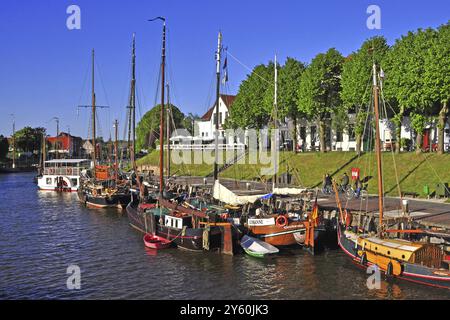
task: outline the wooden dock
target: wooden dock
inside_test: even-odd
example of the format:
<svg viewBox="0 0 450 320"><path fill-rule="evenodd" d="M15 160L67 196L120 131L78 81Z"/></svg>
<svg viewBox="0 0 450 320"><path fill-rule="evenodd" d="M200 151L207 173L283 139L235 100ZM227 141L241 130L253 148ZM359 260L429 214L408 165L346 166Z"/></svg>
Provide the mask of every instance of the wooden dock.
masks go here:
<svg viewBox="0 0 450 320"><path fill-rule="evenodd" d="M431 200L427 200L407 199L410 215L413 219L428 227L443 228L450 231L450 204L442 203ZM341 199L342 206L356 212L362 211L372 213L376 216L378 213L378 197L369 196L368 198L362 200L360 199L355 199L348 201L345 199ZM402 215L402 209L401 200L398 198L393 198L385 197L385 217L394 217ZM329 209L336 209L336 201L334 196L327 197L319 199L319 203L321 207Z"/></svg>

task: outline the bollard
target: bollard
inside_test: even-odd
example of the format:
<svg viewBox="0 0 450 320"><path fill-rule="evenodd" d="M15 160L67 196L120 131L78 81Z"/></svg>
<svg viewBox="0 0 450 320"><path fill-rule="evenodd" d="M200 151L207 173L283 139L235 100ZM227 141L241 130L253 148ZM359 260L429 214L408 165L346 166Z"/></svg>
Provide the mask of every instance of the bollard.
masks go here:
<svg viewBox="0 0 450 320"><path fill-rule="evenodd" d="M409 215L409 200L404 199L402 202L403 206L403 211L404 215L410 216Z"/></svg>

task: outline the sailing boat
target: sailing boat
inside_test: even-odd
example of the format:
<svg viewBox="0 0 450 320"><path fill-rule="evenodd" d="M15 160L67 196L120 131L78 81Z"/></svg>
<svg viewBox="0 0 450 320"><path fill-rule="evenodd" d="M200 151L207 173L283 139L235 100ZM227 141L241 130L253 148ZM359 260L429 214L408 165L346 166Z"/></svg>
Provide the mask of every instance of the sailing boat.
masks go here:
<svg viewBox="0 0 450 320"><path fill-rule="evenodd" d="M444 262L445 255L442 247L425 241L412 241L387 237L386 234L396 232L411 234L415 233L420 237L421 230L383 230L386 228L383 218L383 188L379 120L377 68L374 63L373 68L373 89L376 132L375 140L376 144L377 166L378 173L379 223L378 234L374 235L368 232L360 233L350 229L350 213L342 209L336 185L334 184L336 199L340 215L338 226L338 243L342 250L358 264L364 268L375 266L386 275L425 285L450 289L450 273L448 267Z"/></svg>
<svg viewBox="0 0 450 320"><path fill-rule="evenodd" d="M81 202L90 207L99 208L113 208L111 207L124 208L131 200L131 195L129 189L128 183L119 179L119 175L117 162L118 158L117 146L118 140L118 121L115 122L116 139L115 144L115 165L112 171L110 166L102 166L97 164L96 124L96 108L107 108L105 107L96 106L95 85L95 52L93 49L92 54L92 140L93 150L92 154L93 166L93 177L85 176L78 190L78 196Z"/></svg>
<svg viewBox="0 0 450 320"><path fill-rule="evenodd" d="M249 217L247 221L247 227L251 235L255 236L274 246L288 246L298 244L303 245L312 249L318 237L318 230L314 230L314 226L317 225L316 220L304 219L302 216L304 212L290 215L283 212L276 212L274 197L270 197L268 207L273 209L266 210L259 208L257 216ZM277 58L275 57L274 65L275 67L275 80L274 103L274 123L275 133L278 126L277 120L278 104L278 77ZM275 136L272 145L272 153L279 152L277 149L277 141L278 137ZM275 174L273 178L273 190L276 190L277 180L277 165L275 165Z"/></svg>
<svg viewBox="0 0 450 320"><path fill-rule="evenodd" d="M218 217L214 211L202 211L185 202L183 194L177 198L173 197L165 190L164 171L165 99L165 70L166 48L166 21L162 16L152 20L163 20L163 26L162 49L161 78L161 99L160 132L159 192L156 205L150 198L150 203L145 203L143 197L143 186L139 181L141 192L140 199L135 199L127 206L127 212L131 226L140 231L161 237L167 240L172 241L181 249L192 251L198 251L220 249L222 241L222 233L219 224L211 225L211 220L215 220ZM219 56L221 47L220 41L221 37L219 35Z"/></svg>

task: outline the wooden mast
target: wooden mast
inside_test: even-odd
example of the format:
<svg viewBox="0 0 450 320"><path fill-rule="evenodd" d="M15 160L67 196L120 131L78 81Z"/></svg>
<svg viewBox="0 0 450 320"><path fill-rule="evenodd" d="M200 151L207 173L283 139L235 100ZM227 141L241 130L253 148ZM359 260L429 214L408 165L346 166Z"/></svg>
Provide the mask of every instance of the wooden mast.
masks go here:
<svg viewBox="0 0 450 320"><path fill-rule="evenodd" d="M214 181L216 182L218 179L218 170L219 150L218 146L219 140L219 135L220 119L219 115L220 93L221 61L222 34L219 31L218 40L218 44L216 56L216 74L217 78L216 95L216 100L215 117L216 115L215 124L215 151L214 174Z"/></svg>
<svg viewBox="0 0 450 320"><path fill-rule="evenodd" d="M277 56L275 55L274 63L275 73L275 79L274 100L274 127L275 131L276 132L272 133L273 137L273 144L272 142L273 147L272 147L274 154L273 156L276 157L276 153L280 150L277 150L277 145L278 133L277 128L278 106L278 77L277 60ZM275 189L277 182L277 176L278 168L276 159L275 157L274 168L273 186L273 190Z"/></svg>
<svg viewBox="0 0 450 320"><path fill-rule="evenodd" d="M13 133L12 137L13 147L13 161L12 168L15 169L16 167L16 154L15 156L16 151L15 132L15 119L13 114Z"/></svg>
<svg viewBox="0 0 450 320"><path fill-rule="evenodd" d="M167 125L166 123L167 135L167 151L166 168L168 180L170 178L171 172L170 174L171 168L170 160L171 158L170 139L170 120L171 112L170 103L169 84L166 85L167 89L167 102L166 119Z"/></svg>
<svg viewBox="0 0 450 320"><path fill-rule="evenodd" d="M132 149L131 156L134 162L135 158L135 153L136 145L135 141L136 139L135 135L136 109L136 62L135 39L135 34L133 34L132 49L132 69L131 92L130 99L131 115L130 119L131 123L130 130L132 130L132 135L131 133L132 138L131 149Z"/></svg>
<svg viewBox="0 0 450 320"><path fill-rule="evenodd" d="M159 175L160 175L159 179L160 185L160 197L163 198L164 186L164 127L165 105L165 70L166 48L166 23L164 17L158 17L149 21L152 21L158 19L163 21L162 51L161 72L161 100L160 123L160 170Z"/></svg>
<svg viewBox="0 0 450 320"><path fill-rule="evenodd" d="M57 127L56 128L56 132L55 149L55 158L58 159L59 159L59 127L59 121L60 121L58 117L55 117L54 119L56 122Z"/></svg>
<svg viewBox="0 0 450 320"><path fill-rule="evenodd" d="M46 157L46 134L44 131L42 134L42 146L41 150L42 154L41 159L42 163L41 167L41 171L42 175L44 172Z"/></svg>
<svg viewBox="0 0 450 320"><path fill-rule="evenodd" d="M95 51L93 48L92 53L92 138L93 152L92 156L93 164L93 170L94 182L96 179L96 160L97 156L96 143L96 107L95 86Z"/></svg>
<svg viewBox="0 0 450 320"><path fill-rule="evenodd" d="M381 146L380 138L379 111L378 89L377 80L377 68L375 63L373 66L373 87L374 103L374 107L376 130L376 156L377 160L378 182L379 209L379 236L382 237L383 215L384 208L383 201L383 196L384 198L383 189L382 169Z"/></svg>
<svg viewBox="0 0 450 320"><path fill-rule="evenodd" d="M114 167L115 171L115 175L116 185L118 181L118 124L118 120L115 120L114 124L115 132L115 141L114 145L115 161Z"/></svg>

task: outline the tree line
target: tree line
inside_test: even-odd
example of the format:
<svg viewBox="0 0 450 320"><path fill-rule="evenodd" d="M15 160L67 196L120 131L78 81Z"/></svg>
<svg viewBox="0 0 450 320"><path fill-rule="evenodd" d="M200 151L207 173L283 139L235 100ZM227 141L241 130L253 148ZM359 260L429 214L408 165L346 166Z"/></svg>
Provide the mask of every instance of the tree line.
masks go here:
<svg viewBox="0 0 450 320"><path fill-rule="evenodd" d="M374 62L383 69L384 77L382 98L389 107L387 113L395 125L395 132L397 144L401 142L401 126L404 116L409 115L411 120L411 126L416 134L416 151L421 152L425 127L431 121L437 122L438 138L438 153L444 153L444 131L448 116L448 106L450 95L450 25L448 22L438 28L419 29L402 36L390 47L385 38L380 35L366 40L357 51L345 58L335 47L315 56L309 65L288 57L284 65L279 66L279 93L277 119L288 117L294 121L294 144L297 145L297 120L303 118L318 123L321 151L326 152L326 132L332 125L336 129L348 128L349 119L348 114L354 113L353 127L357 145L356 149L359 153L368 116L368 106L371 99L372 67ZM273 97L274 62L257 65L241 84L226 125L232 128L251 128L260 129L273 119ZM397 146L396 151L401 151Z"/></svg>
<svg viewBox="0 0 450 320"><path fill-rule="evenodd" d="M25 127L15 132L14 136L16 153L23 152L29 152L33 154L39 154L42 147L42 138L44 134L45 136L46 129L41 127L35 128ZM6 161L8 157L9 152L9 150L12 146L12 142L7 140L9 139L0 134L0 161ZM12 154L9 156L12 157Z"/></svg>
<svg viewBox="0 0 450 320"><path fill-rule="evenodd" d="M146 113L139 122L136 128L136 150L155 149L159 143L160 131L160 123L161 105L158 104ZM169 123L171 135L175 129L185 129L193 134L195 126L194 122L200 118L199 116L191 113L186 115L176 106L170 103L170 110ZM166 112L165 123L167 120L167 114ZM163 132L166 136L166 131ZM166 142L167 137L165 137ZM165 108L167 108L166 104Z"/></svg>

